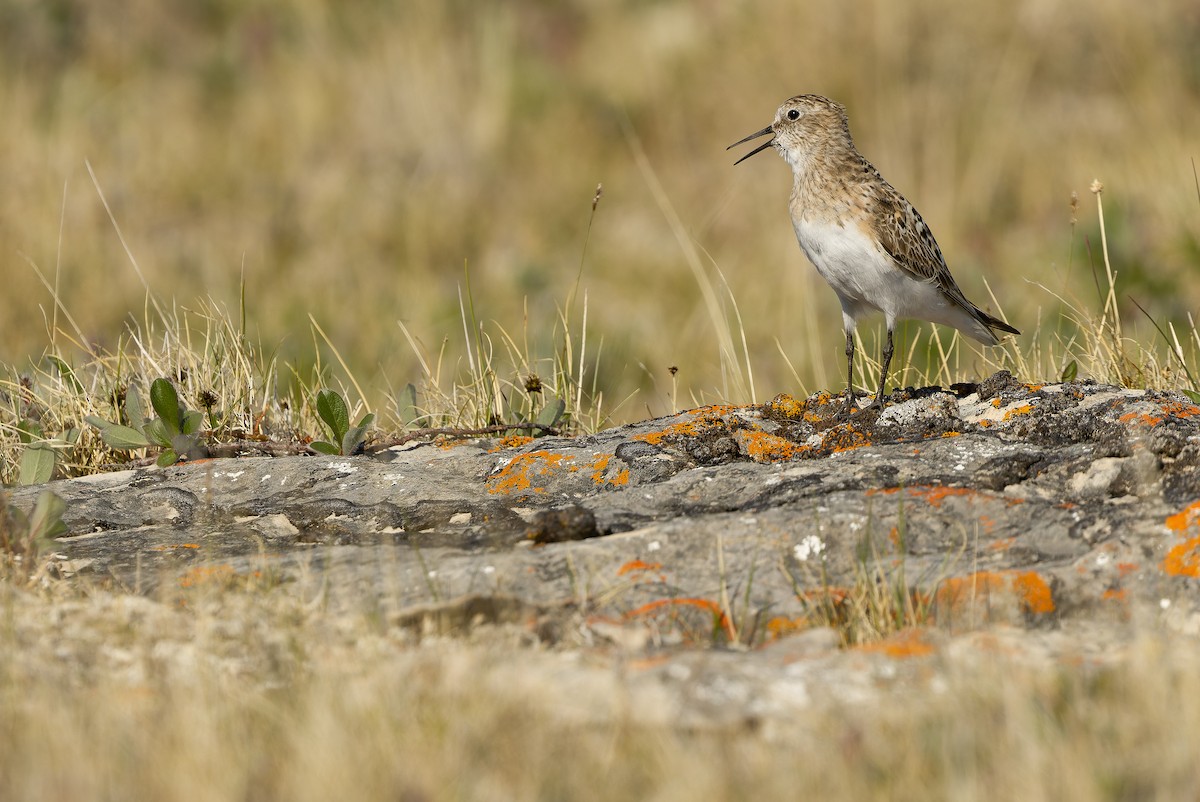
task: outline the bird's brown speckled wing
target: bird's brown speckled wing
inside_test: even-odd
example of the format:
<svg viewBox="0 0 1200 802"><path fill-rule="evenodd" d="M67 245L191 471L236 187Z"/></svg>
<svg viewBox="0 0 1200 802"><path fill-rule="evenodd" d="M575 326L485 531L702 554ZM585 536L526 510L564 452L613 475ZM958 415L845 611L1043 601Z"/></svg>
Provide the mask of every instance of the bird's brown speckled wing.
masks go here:
<svg viewBox="0 0 1200 802"><path fill-rule="evenodd" d="M933 283L957 301L969 304L955 283L933 234L916 209L871 167L878 183L874 183L868 218L873 221L876 229L875 233L883 247L899 266L915 278Z"/></svg>
<svg viewBox="0 0 1200 802"><path fill-rule="evenodd" d="M864 173L873 173L878 180L874 188L869 217L876 227L875 233L882 246L899 267L915 278L933 283L951 300L988 327L1016 334L1018 330L978 308L965 297L953 278L933 234L916 209L864 159Z"/></svg>

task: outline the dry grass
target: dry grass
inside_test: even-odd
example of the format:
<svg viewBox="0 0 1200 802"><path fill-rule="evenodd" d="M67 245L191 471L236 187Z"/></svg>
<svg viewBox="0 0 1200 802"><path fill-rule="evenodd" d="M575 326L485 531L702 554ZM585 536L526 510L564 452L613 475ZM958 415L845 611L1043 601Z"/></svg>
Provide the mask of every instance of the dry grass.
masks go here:
<svg viewBox="0 0 1200 802"><path fill-rule="evenodd" d="M1135 642L1124 659L1106 664L1015 662L996 656L946 658L943 693L906 693L883 707L818 700L810 713L764 732L738 728L688 732L638 724L640 711L624 707L621 673L600 671L587 691L565 678L585 668L564 655L519 643L503 632L480 632L472 642L434 641L415 649L410 636L365 609L329 612L289 588L192 596L186 606L94 591L86 597L39 598L3 587L0 598L5 624L0 631L0 795L7 799L362 799L788 799L799 787L820 798L1102 800L1194 798L1198 790L1193 758L1200 746L1200 653L1192 640Z"/></svg>
<svg viewBox="0 0 1200 802"><path fill-rule="evenodd" d="M105 14L82 2L14 2L0 10L0 250L6 262L0 333L0 481L16 481L19 421L36 420L60 454L58 475L88 473L120 460L81 420L89 414L113 420L121 391L169 375L190 408L206 408L210 438L304 439L321 433L309 401L317 387L334 386L391 432L411 423L471 425L537 414L553 395L566 401L568 425L586 430L715 397L734 402L841 385L838 304L800 255L786 220L787 169L767 157L733 169L723 146L765 123L784 96L821 91L847 103L859 147L923 210L965 290L1027 333L991 352L913 326L901 342L895 384L948 384L1007 368L1029 382L1076 374L1129 385L1200 389L1194 270L1200 258L1200 204L1191 161L1200 124L1200 13L1186 0L1138 8L1113 0L1088 5L919 3L685 4L408 3L331 6L310 0L240 4L131 3ZM31 558L7 563L0 593L0 798L302 799L783 798L803 787L814 798L1194 799L1200 716L1196 645L1144 642L1111 669L956 666L946 694L882 710L820 709L777 742L754 733L683 733L635 726L626 718L573 721L517 669L530 654L514 644L444 644L418 649L367 611L330 612L285 588L231 589L186 604L28 584L35 543L19 541ZM867 574L850 621L872 637L921 621L921 609L896 611L890 578ZM859 383L873 387L877 365L861 359ZM1098 171L1109 189L1087 194Z"/></svg>
<svg viewBox="0 0 1200 802"><path fill-rule="evenodd" d="M603 355L583 384L602 386L617 420L659 413L694 396L741 400L840 384L837 303L799 254L786 219L787 167L770 157L734 168L723 146L765 123L782 98L799 91L820 91L847 102L860 147L923 210L970 297L987 300L984 276L1018 328L1071 338L1056 296L1091 298L1098 228L1089 214L1072 231L1070 198L1101 172L1116 202L1108 235L1130 337L1149 341L1153 330L1129 315L1131 294L1163 321L1182 322L1199 299L1187 278L1200 252L1200 220L1190 162L1200 121L1200 80L1194 60L1200 28L1194 3L1174 0L1131 14L1125 0L1099 0L1082 13L1069 4L969 6L944 0L908 4L819 2L801 5L510 3L482 10L459 3L356 4L334 8L309 0L241 5L134 2L109 15L75 0L50 5L20 0L3 10L0 86L6 124L0 128L0 250L7 261L0 363L22 364L46 348L49 297L24 258L40 266L89 341L113 351L123 322L139 314L146 291L112 225L116 220L147 284L162 298L209 298L235 309L243 278L253 314L247 334L305 373L316 360L307 335L311 313L337 346L374 407L423 372L397 321L453 371L467 362L458 298L467 265L482 323L530 333L532 354L553 355L559 309L576 281L595 185L605 183L581 281L590 301L589 338ZM730 296L747 314L731 339L713 315ZM956 378L973 378L984 365L968 350L950 363ZM918 371L939 360L923 339L911 342ZM697 285L697 265L719 289L718 265L730 291L708 294ZM729 371L730 353L753 356L753 373ZM1048 360L1036 381L1058 375L1061 360Z"/></svg>

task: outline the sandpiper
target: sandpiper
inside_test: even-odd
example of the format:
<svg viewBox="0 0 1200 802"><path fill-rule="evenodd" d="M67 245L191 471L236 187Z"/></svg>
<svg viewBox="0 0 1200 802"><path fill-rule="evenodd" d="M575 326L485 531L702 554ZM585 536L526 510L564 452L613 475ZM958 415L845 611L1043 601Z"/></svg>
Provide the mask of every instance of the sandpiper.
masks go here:
<svg viewBox="0 0 1200 802"><path fill-rule="evenodd" d="M916 209L854 148L845 107L821 95L798 95L780 105L773 123L728 147L736 146L769 134L772 138L737 160L736 164L772 145L792 167L794 180L789 209L800 247L838 297L842 305L848 377L846 410L856 408L853 384L854 336L857 320L873 312L883 312L887 331L879 388L870 407L881 408L893 349L893 332L897 319L920 319L951 326L987 346L1000 344L996 331L1019 334L1017 329L971 304L958 287L931 232Z"/></svg>

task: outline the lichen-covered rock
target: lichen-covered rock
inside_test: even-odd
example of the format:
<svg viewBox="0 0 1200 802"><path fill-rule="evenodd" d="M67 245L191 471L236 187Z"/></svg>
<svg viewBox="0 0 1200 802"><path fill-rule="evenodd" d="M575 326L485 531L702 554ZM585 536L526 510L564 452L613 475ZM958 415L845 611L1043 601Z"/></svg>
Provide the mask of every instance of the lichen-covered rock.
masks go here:
<svg viewBox="0 0 1200 802"><path fill-rule="evenodd" d="M710 406L577 438L544 437L509 448L490 441L410 444L372 456L260 458L205 461L56 482L53 487L67 502L68 534L57 543L63 573L84 574L134 589L184 591L199 584L267 573L277 582L304 572L326 572L330 589L374 587L401 606L493 591L529 604L577 603L596 613L625 615L666 598L716 599L732 581L750 609L784 617L803 614L803 594L822 586L849 586L864 566L899 567L955 622L967 597L992 620L1052 627L1066 617L1124 616L1196 596L1200 581L1200 409L1178 394L1128 390L1086 382L1028 386L1001 372L980 384L901 391L884 411L844 418L837 396L778 397L764 406ZM40 488L14 489L15 504L30 504Z"/></svg>

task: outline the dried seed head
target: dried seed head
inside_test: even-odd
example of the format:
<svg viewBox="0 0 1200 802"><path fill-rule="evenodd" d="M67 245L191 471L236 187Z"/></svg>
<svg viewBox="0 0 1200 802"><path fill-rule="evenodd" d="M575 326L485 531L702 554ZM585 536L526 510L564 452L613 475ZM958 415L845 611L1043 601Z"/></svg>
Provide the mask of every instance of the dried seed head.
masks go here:
<svg viewBox="0 0 1200 802"><path fill-rule="evenodd" d="M524 388L527 393L532 394L539 393L542 391L543 387L540 377L535 374L531 374L524 380Z"/></svg>
<svg viewBox="0 0 1200 802"><path fill-rule="evenodd" d="M1097 179L1094 179L1090 186L1090 190L1093 194L1100 195L1103 191L1103 186L1102 182Z"/></svg>

